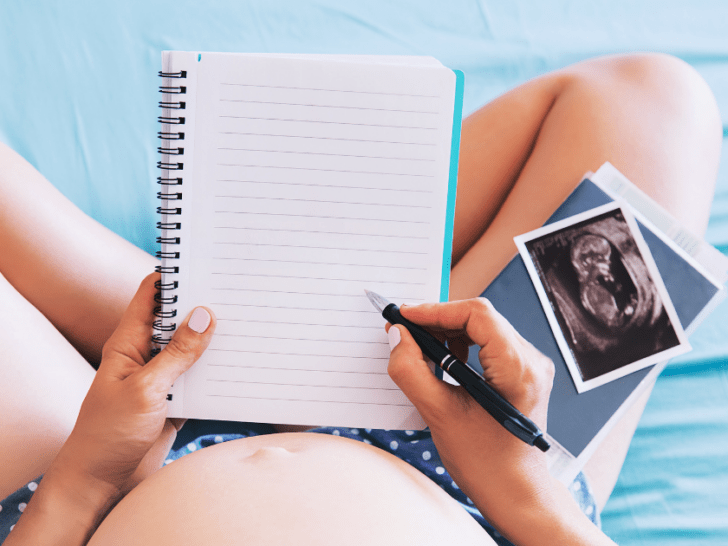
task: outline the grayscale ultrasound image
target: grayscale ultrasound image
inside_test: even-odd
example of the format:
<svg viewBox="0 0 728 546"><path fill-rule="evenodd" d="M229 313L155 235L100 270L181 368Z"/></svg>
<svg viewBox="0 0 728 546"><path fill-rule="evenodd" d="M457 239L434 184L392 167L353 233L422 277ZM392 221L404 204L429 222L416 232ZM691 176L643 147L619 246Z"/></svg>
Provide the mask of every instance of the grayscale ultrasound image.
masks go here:
<svg viewBox="0 0 728 546"><path fill-rule="evenodd" d="M679 339L628 224L621 210L615 209L530 241L525 244L583 380L587 381L679 345Z"/></svg>

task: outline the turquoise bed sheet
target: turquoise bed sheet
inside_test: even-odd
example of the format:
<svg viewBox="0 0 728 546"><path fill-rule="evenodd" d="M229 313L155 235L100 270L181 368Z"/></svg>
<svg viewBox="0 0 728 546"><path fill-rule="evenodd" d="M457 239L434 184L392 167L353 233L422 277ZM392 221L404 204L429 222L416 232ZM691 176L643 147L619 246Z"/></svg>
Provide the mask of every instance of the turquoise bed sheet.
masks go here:
<svg viewBox="0 0 728 546"><path fill-rule="evenodd" d="M686 4L677 0L507 1L498 0L406 1L248 1L222 0L215 2L128 0L121 2L76 1L0 2L0 140L15 148L85 212L146 251L155 251L157 74L162 49L268 52L389 54L426 54L466 73L465 110L466 114L508 89L536 75L596 55L645 50L671 53L689 62L706 78L718 100L724 119L724 154L728 153L728 3L718 0L698 0ZM640 425L615 492L602 517L605 530L622 545L728 544L728 314L728 304L722 305L691 338L695 351L671 364L660 379ZM728 254L728 167L722 163L708 234L709 241Z"/></svg>

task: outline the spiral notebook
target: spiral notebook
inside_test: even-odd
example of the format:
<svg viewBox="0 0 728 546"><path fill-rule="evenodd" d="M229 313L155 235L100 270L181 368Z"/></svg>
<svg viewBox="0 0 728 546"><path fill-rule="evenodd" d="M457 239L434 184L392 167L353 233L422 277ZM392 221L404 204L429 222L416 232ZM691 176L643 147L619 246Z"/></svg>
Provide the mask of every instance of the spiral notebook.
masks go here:
<svg viewBox="0 0 728 546"><path fill-rule="evenodd" d="M164 345L181 319L196 305L208 305L217 315L218 327L206 354L174 384L168 396L169 417L373 428L413 429L425 427L420 415L386 374L389 352L383 321L365 298L364 288L410 303L447 300L462 101L463 77L431 58L401 57L275 55L163 52L159 178L161 263L155 342Z"/></svg>

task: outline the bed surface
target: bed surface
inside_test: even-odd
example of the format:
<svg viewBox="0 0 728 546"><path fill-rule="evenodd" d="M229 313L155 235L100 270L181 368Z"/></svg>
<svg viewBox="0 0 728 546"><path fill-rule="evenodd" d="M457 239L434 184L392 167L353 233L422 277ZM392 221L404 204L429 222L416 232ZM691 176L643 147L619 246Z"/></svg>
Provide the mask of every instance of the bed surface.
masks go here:
<svg viewBox="0 0 728 546"><path fill-rule="evenodd" d="M673 0L573 2L503 1L320 1L241 2L222 0L211 5L185 0L158 2L130 0L123 2L0 2L0 139L18 151L85 212L150 253L155 249L157 93L160 52L165 49L222 51L431 55L466 74L465 113L470 113L502 92L534 76L595 55L647 50L671 53L689 62L704 76L716 96L723 115L724 158L728 152L728 2L697 0L687 4ZM724 302L690 339L695 350L671 363L660 378L643 417L615 491L602 517L604 530L622 545L728 544L728 532L728 306ZM728 168L724 159L720 171L707 239L728 254Z"/></svg>

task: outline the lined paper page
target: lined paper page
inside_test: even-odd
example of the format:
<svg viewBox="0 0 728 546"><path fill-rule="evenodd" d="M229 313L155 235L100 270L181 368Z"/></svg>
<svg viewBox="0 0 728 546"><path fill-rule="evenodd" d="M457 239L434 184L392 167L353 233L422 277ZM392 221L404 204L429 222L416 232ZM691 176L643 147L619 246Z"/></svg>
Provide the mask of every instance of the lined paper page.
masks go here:
<svg viewBox="0 0 728 546"><path fill-rule="evenodd" d="M407 399L386 373L389 351L383 320L364 295L364 288L373 290L396 302L418 303L440 299L453 102L454 76L446 68L379 66L373 64L204 55L198 66L194 182L184 193L185 207L191 201L189 249L183 254L182 271L188 270L183 305L208 304L215 312L219 323L211 346L185 379L185 405L198 417L306 424L393 428L419 428L424 425Z"/></svg>

